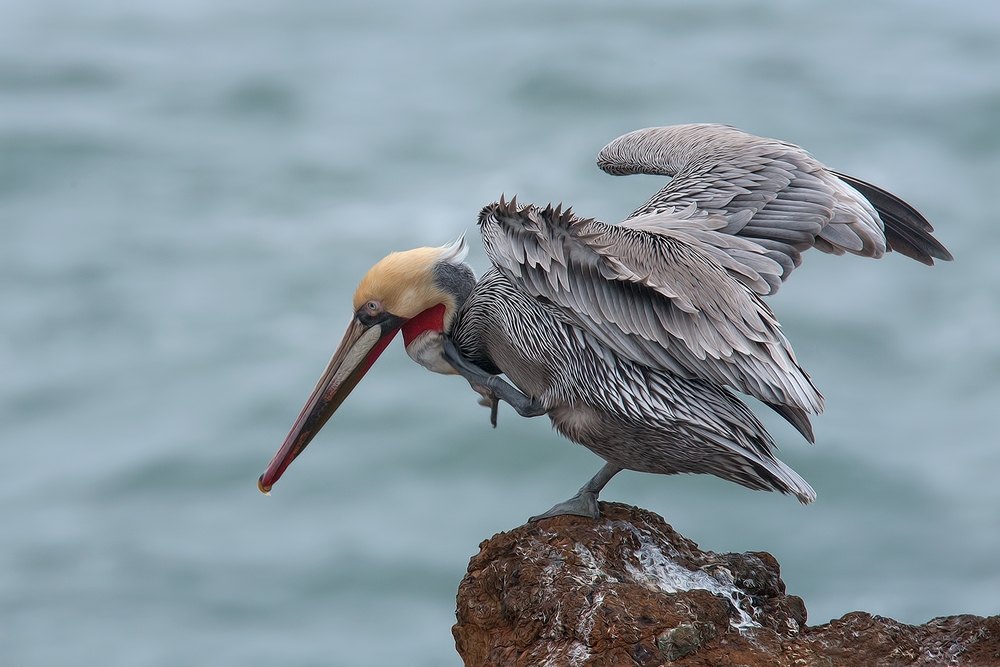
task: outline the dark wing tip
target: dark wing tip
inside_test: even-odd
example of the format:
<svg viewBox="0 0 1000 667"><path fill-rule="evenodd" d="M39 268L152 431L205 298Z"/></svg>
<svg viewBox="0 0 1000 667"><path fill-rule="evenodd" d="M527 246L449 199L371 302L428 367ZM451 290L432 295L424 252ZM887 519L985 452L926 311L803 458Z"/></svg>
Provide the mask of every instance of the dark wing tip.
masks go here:
<svg viewBox="0 0 1000 667"><path fill-rule="evenodd" d="M934 230L930 223L912 206L898 197L876 186L856 178L837 172L832 172L839 178L861 193L877 211L885 226L885 234L888 248L929 266L934 264L934 259L945 261L952 261L954 256L931 234Z"/></svg>
<svg viewBox="0 0 1000 667"><path fill-rule="evenodd" d="M808 414L802 409L792 406L777 403L765 402L766 404L798 430L811 444L815 444L815 438L810 420Z"/></svg>

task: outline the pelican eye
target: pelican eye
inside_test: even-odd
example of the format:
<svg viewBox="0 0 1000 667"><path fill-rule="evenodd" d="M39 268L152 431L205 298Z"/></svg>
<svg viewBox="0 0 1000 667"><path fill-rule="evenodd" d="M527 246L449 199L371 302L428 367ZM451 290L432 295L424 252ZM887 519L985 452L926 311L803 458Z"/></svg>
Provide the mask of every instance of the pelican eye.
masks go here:
<svg viewBox="0 0 1000 667"><path fill-rule="evenodd" d="M368 301L366 305L367 310L372 313L377 312L380 308L379 304L374 301Z"/></svg>

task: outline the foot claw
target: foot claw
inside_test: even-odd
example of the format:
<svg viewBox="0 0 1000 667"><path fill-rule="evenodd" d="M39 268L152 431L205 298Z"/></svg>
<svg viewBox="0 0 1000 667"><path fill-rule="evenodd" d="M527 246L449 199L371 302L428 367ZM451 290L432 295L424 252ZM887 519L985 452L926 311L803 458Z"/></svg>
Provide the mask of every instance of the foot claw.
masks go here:
<svg viewBox="0 0 1000 667"><path fill-rule="evenodd" d="M486 387L473 385L473 389L479 393L481 397L478 401L479 405L490 408L490 422L493 428L497 428L497 421L499 398L494 394L492 390Z"/></svg>

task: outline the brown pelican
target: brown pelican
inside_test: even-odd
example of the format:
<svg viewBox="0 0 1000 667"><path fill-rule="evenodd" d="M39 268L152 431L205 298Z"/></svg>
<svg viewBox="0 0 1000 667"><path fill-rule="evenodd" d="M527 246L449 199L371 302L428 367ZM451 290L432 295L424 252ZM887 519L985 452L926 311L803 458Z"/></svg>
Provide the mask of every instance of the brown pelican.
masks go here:
<svg viewBox="0 0 1000 667"><path fill-rule="evenodd" d="M526 205L502 199L481 210L478 227L493 267L478 281L464 261L465 242L390 254L362 278L353 300L354 316L343 339L282 446L258 482L266 493L325 423L400 330L409 356L433 372L463 375L491 408L494 427L499 399L511 404L521 416L548 415L557 431L599 455L607 463L577 494L534 519L564 514L598 517L598 492L622 469L661 474L709 473L751 488L794 494L803 504L813 501L816 493L801 477L774 456L775 442L733 389L765 402L813 442L810 417L823 411L823 398L799 364L775 317L761 297L775 293L801 261L801 252L813 247L827 253L879 258L892 250L927 264L952 258L921 214L897 197L869 183L829 170L796 145L750 135L727 126L702 124L642 129L622 136L605 147L596 159L601 169L613 175L641 173L673 177L660 191L617 226L579 217L567 209Z"/></svg>

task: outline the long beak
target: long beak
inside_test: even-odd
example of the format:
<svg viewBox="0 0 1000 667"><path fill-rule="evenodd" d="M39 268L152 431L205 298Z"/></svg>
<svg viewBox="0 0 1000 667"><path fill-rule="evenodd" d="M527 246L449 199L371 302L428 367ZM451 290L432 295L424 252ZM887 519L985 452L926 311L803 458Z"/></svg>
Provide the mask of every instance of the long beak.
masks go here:
<svg viewBox="0 0 1000 667"><path fill-rule="evenodd" d="M367 326L355 318L348 327L344 337L281 447L258 480L258 488L267 495L289 465L304 449L325 424L373 364L399 330L401 322L391 321Z"/></svg>

